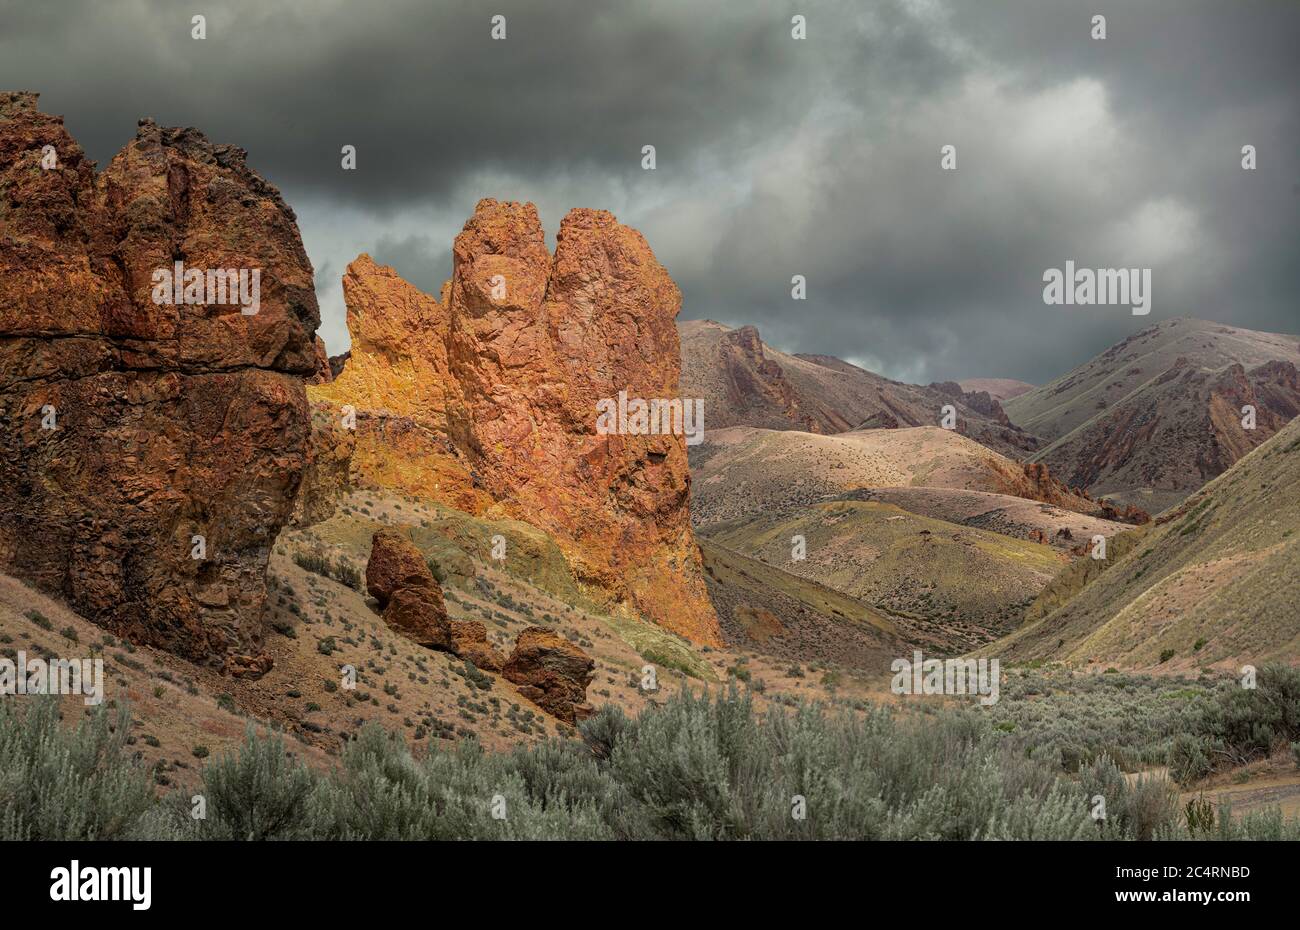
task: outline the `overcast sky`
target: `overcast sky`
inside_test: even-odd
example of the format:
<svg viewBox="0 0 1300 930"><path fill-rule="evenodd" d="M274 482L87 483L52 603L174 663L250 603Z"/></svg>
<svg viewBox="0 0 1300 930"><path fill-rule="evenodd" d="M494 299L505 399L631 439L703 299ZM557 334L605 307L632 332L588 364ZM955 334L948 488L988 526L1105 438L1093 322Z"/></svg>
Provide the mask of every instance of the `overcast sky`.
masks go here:
<svg viewBox="0 0 1300 930"><path fill-rule="evenodd" d="M332 354L347 344L339 279L347 263L364 250L432 293L450 273L450 243L481 196L534 201L551 238L569 207L605 207L642 232L684 292L683 317L756 324L769 344L786 350L838 355L900 380L922 381L983 375L1047 381L1133 331L1172 316L1195 316L1258 329L1300 332L1300 169L1300 3L1178 0L830 2L826 0L544 0L427 1L251 0L0 2L0 89L33 89L102 167L133 136L138 117L201 128L213 141L237 144L294 207L316 272L325 339ZM1126 307L1054 307L1042 303L1043 272L1068 260L1082 267L1151 267L1154 293L1150 317L1134 317ZM807 301L789 299L793 274L807 276ZM358 171L341 171L340 148L358 149ZM940 147L956 146L957 170L940 170ZM207 40L190 39L194 13L207 15ZM1241 170L1241 147L1256 146L1258 170ZM807 16L807 40L791 38L791 15ZM506 16L507 39L492 41L490 18ZM1095 12L1107 16L1105 41L1090 37ZM642 170L641 148L656 145L657 168Z"/></svg>

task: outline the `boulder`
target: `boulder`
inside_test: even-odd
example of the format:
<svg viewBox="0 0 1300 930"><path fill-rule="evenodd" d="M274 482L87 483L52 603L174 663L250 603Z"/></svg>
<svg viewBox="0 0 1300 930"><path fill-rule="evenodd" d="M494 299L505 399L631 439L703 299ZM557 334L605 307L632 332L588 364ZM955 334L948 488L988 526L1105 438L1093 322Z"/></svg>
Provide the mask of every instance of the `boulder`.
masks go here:
<svg viewBox="0 0 1300 930"><path fill-rule="evenodd" d="M383 611L382 618L389 628L420 646L441 651L452 651L453 643L450 634L449 621L440 594L436 594L436 589L417 586L401 588L394 592Z"/></svg>
<svg viewBox="0 0 1300 930"><path fill-rule="evenodd" d="M481 669L494 672L500 672L504 664L504 658L496 648L488 641L484 624L479 621L468 620L464 621L451 620L450 625L451 652L460 657L468 660Z"/></svg>
<svg viewBox="0 0 1300 930"><path fill-rule="evenodd" d="M409 538L394 529L381 529L373 535L371 555L366 570L367 590L379 603L385 623L396 632L424 647L447 652L472 662L482 670L501 671L503 659L487 639L485 626L480 622L455 620L449 618L440 586L420 551Z"/></svg>
<svg viewBox="0 0 1300 930"><path fill-rule="evenodd" d="M232 653L225 656L222 668L222 673L238 679L255 680L259 679L269 672L275 664L270 656L265 654L254 656Z"/></svg>
<svg viewBox="0 0 1300 930"><path fill-rule="evenodd" d="M535 626L524 629L518 636L512 653L502 670L503 677L515 684L521 694L558 719L572 725L590 715L593 709L586 702L586 690L594 676L595 663L585 652L548 628Z"/></svg>
<svg viewBox="0 0 1300 930"><path fill-rule="evenodd" d="M369 594L377 600L381 609L386 608L396 592L404 588L420 588L431 592L428 598L435 600L444 614L441 591L421 552L408 537L393 529L381 529L373 534L372 548L366 570L366 583Z"/></svg>

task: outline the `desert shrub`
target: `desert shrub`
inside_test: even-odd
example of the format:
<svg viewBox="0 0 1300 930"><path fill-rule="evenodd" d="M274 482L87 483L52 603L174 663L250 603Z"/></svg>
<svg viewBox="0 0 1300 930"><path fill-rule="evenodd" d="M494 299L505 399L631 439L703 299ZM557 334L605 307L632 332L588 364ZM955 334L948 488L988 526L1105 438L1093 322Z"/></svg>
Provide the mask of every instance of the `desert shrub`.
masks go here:
<svg viewBox="0 0 1300 930"><path fill-rule="evenodd" d="M1082 800L1046 763L1025 758L1002 744L986 721L969 712L943 712L921 723L882 708L831 715L819 705L803 704L790 712L755 713L750 698L733 688L712 700L682 692L657 709L621 724L609 753L608 771L642 811L647 835L660 838L797 838L962 839L1023 836L1071 838L1084 835L1087 824Z"/></svg>
<svg viewBox="0 0 1300 930"><path fill-rule="evenodd" d="M293 557L294 562L305 570L337 582L358 591L363 591L364 587L361 572L346 558L331 559L327 553L318 550L309 552L296 552Z"/></svg>
<svg viewBox="0 0 1300 930"><path fill-rule="evenodd" d="M1094 821L1097 837L1105 839L1133 839L1142 840L1179 838L1185 833L1178 812L1178 791L1172 782L1154 775L1140 775L1128 779L1108 756L1101 756L1079 772L1080 782L1091 804L1098 798L1104 801L1105 817Z"/></svg>
<svg viewBox="0 0 1300 930"><path fill-rule="evenodd" d="M1289 727L1291 678L1268 672L1254 697L1242 699L1219 687L1172 690L1164 683L1113 675L1034 681L1046 720L1019 709L925 707L901 709L850 701L837 708L795 701L760 712L738 684L712 696L684 691L632 718L616 707L604 707L577 728L581 739L559 737L504 753L487 752L467 733L429 717L425 755L416 759L400 735L367 723L345 747L337 768L317 775L287 753L281 737L249 729L243 746L207 764L197 791L175 791L155 804L146 772L122 757L129 714L121 707L114 730L104 709L87 717L76 730L59 727L57 702L33 702L19 715L13 703L0 703L0 828L5 836L21 838L322 839L1045 839L1300 838L1300 823L1272 811L1233 818L1226 806L1215 812L1204 802L1180 806L1175 783L1161 777L1126 775L1123 766L1091 738L1070 742L1059 730L1086 718L1077 703L1083 693L1116 718L1145 709L1164 713L1159 725L1190 724L1164 748L1187 771L1199 771L1226 735L1238 730L1256 738L1245 717L1277 734ZM1149 723L1131 729L1116 719L1102 723L1101 741L1132 734L1148 749L1163 739ZM192 819L189 797L203 795L207 816ZM1093 819L1097 797L1105 801L1105 817Z"/></svg>
<svg viewBox="0 0 1300 930"><path fill-rule="evenodd" d="M1220 683L1213 682L1178 688L1186 682L1146 675L1131 675L1110 671L1100 675L1078 674L1067 671L1010 671L998 702L984 711L1008 734L1007 739L1024 751L1059 752L1064 771L1075 772L1104 755L1126 770L1166 764L1173 739L1180 733L1199 731L1207 708L1214 703Z"/></svg>
<svg viewBox="0 0 1300 930"><path fill-rule="evenodd" d="M619 705L605 704L588 718L580 723L578 728L580 736L598 759L603 760L608 759L623 732L629 727L629 719Z"/></svg>
<svg viewBox="0 0 1300 930"><path fill-rule="evenodd" d="M0 837L9 840L98 840L130 837L142 816L154 803L147 772L130 761L124 752L131 713L124 705L111 712L102 705L71 729L60 727L57 697L33 697L20 708L15 700L0 701Z"/></svg>
<svg viewBox="0 0 1300 930"><path fill-rule="evenodd" d="M610 839L611 832L586 799L565 796L560 788L534 796L513 755L486 754L474 740L465 740L451 749L432 749L423 759L415 760L401 739L369 725L345 751L342 770L323 785L318 801L320 838L346 839L353 838L423 840L444 839ZM594 763L552 746L531 751L551 754L543 764L550 776L571 787L578 781L560 775L586 763L588 781L596 777Z"/></svg>
<svg viewBox="0 0 1300 930"><path fill-rule="evenodd" d="M1277 807L1248 812L1239 817L1233 817L1230 805L1220 804L1215 831L1209 839L1226 840L1251 840L1255 841L1300 840L1300 818L1285 819Z"/></svg>
<svg viewBox="0 0 1300 930"><path fill-rule="evenodd" d="M1209 836L1214 832L1215 822L1215 813L1213 805L1207 800L1202 797L1189 800L1184 806L1184 816L1188 831L1192 835L1202 835Z"/></svg>
<svg viewBox="0 0 1300 930"><path fill-rule="evenodd" d="M279 735L259 736L250 724L242 747L236 752L227 752L204 768L202 793L207 803L206 819L197 822L198 835L205 839L273 840L311 838L317 831L310 827L312 812L307 802L316 786L317 778L302 762L289 756Z"/></svg>
<svg viewBox="0 0 1300 930"><path fill-rule="evenodd" d="M1168 762L1170 777L1181 784L1188 784L1208 776L1214 770L1211 758L1212 748L1203 737L1190 733L1181 733L1174 740L1169 752Z"/></svg>
<svg viewBox="0 0 1300 930"><path fill-rule="evenodd" d="M1266 665L1258 669L1254 688L1230 687L1221 691L1217 701L1207 712L1200 729L1214 744L1218 760L1225 764L1241 764L1266 755L1289 742L1300 738L1300 670L1279 665Z"/></svg>

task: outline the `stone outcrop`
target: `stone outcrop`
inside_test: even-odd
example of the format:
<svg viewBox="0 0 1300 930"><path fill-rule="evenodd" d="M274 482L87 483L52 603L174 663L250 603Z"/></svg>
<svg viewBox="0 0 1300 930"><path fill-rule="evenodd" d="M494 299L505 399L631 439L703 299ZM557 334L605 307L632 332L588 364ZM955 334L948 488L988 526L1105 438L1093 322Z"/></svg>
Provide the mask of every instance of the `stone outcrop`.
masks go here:
<svg viewBox="0 0 1300 930"><path fill-rule="evenodd" d="M591 715L593 709L586 702L586 690L594 676L594 661L582 650L550 629L534 626L520 632L513 651L502 671L503 677L515 684L521 694L558 719L571 725Z"/></svg>
<svg viewBox="0 0 1300 930"><path fill-rule="evenodd" d="M223 658L222 673L238 679L256 680L261 678L271 670L274 664L273 659L269 655L263 654L255 656L235 653L229 653Z"/></svg>
<svg viewBox="0 0 1300 930"><path fill-rule="evenodd" d="M23 578L117 635L220 667L229 653L240 657L233 668L260 670L264 575L271 546L293 507L307 453L309 422L303 382L316 368L313 334L319 322L311 269L291 211L275 189L247 167L242 149L211 143L197 130L163 128L143 119L134 138L99 175L57 117L42 114L33 93L0 93L0 554L0 570ZM233 269L260 283L257 301L241 303L207 279L198 303L161 302L176 292L159 286L154 272L174 272L178 262L191 271Z"/></svg>
<svg viewBox="0 0 1300 930"><path fill-rule="evenodd" d="M454 275L435 300L363 255L350 265L343 282L353 346L346 367L332 383L311 388L312 396L368 412L358 419L359 445L355 470L479 515L512 517L546 530L561 545L580 583L616 608L639 614L699 643L720 644L720 628L704 587L699 552L689 526L689 476L683 435L597 434L597 402L626 392L630 398L679 399L679 343L674 323L681 295L640 234L620 224L606 211L574 209L564 218L551 256L534 205L483 200L454 243ZM383 435L395 421L402 440L389 442Z"/></svg>
<svg viewBox="0 0 1300 930"><path fill-rule="evenodd" d="M367 590L378 602L383 620L391 629L421 646L451 653L487 670L499 671L503 664L502 656L487 640L485 627L481 622L451 620L448 615L440 586L420 551L409 538L394 529L382 529L373 534L371 554L366 569Z"/></svg>
<svg viewBox="0 0 1300 930"><path fill-rule="evenodd" d="M366 585L368 593L377 600L383 620L395 632L426 648L449 651L451 646L450 624L441 590L420 552L408 538L395 530L385 529L375 532L366 571Z"/></svg>
<svg viewBox="0 0 1300 930"><path fill-rule="evenodd" d="M1086 489L1069 487L1052 476L1049 466L1042 462L1028 462L1022 464L1023 473L1030 485L1020 496L1038 500L1076 512L1097 516L1107 520L1140 525L1150 520L1149 514L1133 505L1116 505L1106 501L1093 501Z"/></svg>
<svg viewBox="0 0 1300 930"><path fill-rule="evenodd" d="M833 411L825 412L822 419L805 414L800 408L799 399L779 363L766 357L757 327L748 325L724 333L719 340L719 366L725 381L726 403L735 416L743 418L751 408L769 410L802 430L810 432L834 432L852 429L854 424L835 416Z"/></svg>
<svg viewBox="0 0 1300 930"><path fill-rule="evenodd" d="M368 593L377 600L381 609L386 608L397 592L405 588L421 588L432 591L444 620L446 616L440 589L419 549L403 533L390 529L382 529L375 532L372 538L372 547L366 570L366 585Z"/></svg>
<svg viewBox="0 0 1300 930"><path fill-rule="evenodd" d="M291 520L293 526L306 527L326 520L334 515L338 503L350 489L350 467L356 444L355 431L345 428L333 408L326 404L318 402L311 404L311 423L310 436L303 473Z"/></svg>

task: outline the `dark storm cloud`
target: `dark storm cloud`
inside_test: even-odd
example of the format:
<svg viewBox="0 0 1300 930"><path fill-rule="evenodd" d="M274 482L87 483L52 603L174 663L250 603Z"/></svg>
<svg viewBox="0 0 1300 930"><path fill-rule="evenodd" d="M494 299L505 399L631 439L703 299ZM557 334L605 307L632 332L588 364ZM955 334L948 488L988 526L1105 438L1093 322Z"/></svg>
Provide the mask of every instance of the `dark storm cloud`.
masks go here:
<svg viewBox="0 0 1300 930"><path fill-rule="evenodd" d="M987 375L1046 381L1139 327L1178 314L1294 333L1300 268L1295 259L1300 185L1297 169L1300 6L1277 2L1099 2L1095 10L1064 2L627 2L202 2L0 4L0 87L36 89L96 160L105 161L132 135L137 117L200 127L213 139L240 145L295 206L317 271L325 339L334 353L345 343L339 273L362 250L434 294L450 270L450 240L480 196L534 200L552 237L564 209L605 206L642 231L684 291L684 316L757 324L768 342L788 350L837 354L909 381ZM1041 303L1042 272L1069 259L1096 267L1149 265L1155 272L1152 316L1134 318L1124 307L1052 308ZM809 300L799 305L788 299L791 274L807 275ZM939 171L939 146L957 145L958 171ZM357 145L359 171L339 170L341 145ZM1259 147L1259 171L1240 170L1240 146ZM808 40L790 39L791 14L808 15ZM1088 37L1093 12L1109 17L1105 42ZM208 16L208 40L188 37L194 12ZM641 145L657 146L658 170L640 170ZM489 18L507 16L508 40L490 40Z"/></svg>
<svg viewBox="0 0 1300 930"><path fill-rule="evenodd" d="M562 172L639 171L640 147L649 140L680 159L744 128L753 113L773 118L804 103L779 91L790 84L802 58L778 15L755 15L762 4L713 9L691 2L594 4L587 0L505 0L486 3L397 0L385 3L293 2L105 3L88 0L6 9L3 77L42 89L44 107L67 115L70 128L95 158L107 159L127 140L139 115L167 124L199 125L211 138L232 141L249 150L258 169L282 185L379 209L449 194L467 171L493 167L538 178ZM340 185L339 150L344 143L358 146L361 171ZM207 40L192 41L190 19L195 12L207 15ZM490 39L490 17L507 16L508 40Z"/></svg>
<svg viewBox="0 0 1300 930"><path fill-rule="evenodd" d="M431 237L426 235L416 235L399 238L384 234L374 248L372 257L399 270L409 269L404 278L426 293L437 296L443 282L451 275L452 261L449 246L443 243L435 243Z"/></svg>

